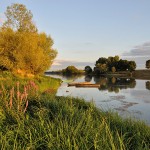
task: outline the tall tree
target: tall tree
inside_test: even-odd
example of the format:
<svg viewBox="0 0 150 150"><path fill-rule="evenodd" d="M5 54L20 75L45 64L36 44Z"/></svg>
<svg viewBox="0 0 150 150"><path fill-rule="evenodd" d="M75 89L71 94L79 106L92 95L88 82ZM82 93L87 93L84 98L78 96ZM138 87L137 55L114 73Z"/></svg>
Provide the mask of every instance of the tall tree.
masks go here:
<svg viewBox="0 0 150 150"><path fill-rule="evenodd" d="M53 61L57 54L56 50L52 48L53 44L53 41L51 37L46 35L45 33L38 33L36 28L34 24L32 22L32 16L31 12L27 10L25 6L21 4L14 4L9 7L8 6L5 14L6 14L7 19L2 28L0 28L0 69L3 70L9 70L15 72L22 72L25 74L31 73L34 74L40 74L47 70L51 65Z"/></svg>
<svg viewBox="0 0 150 150"><path fill-rule="evenodd" d="M6 21L3 25L4 28L9 28L7 27L11 28L16 31L21 31L32 32L36 32L37 30L37 29L32 20L33 15L32 14L30 10L27 10L26 6L22 4L18 4L19 3L15 4L11 4L13 5L7 7L7 9L5 13L7 21L6 19Z"/></svg>
<svg viewBox="0 0 150 150"><path fill-rule="evenodd" d="M6 69L12 71L22 70L25 73L39 74L42 73L50 67L53 61L57 54L57 51L52 48L53 42L53 40L48 36L44 33L39 33L41 34L35 33L13 31L13 30L9 28L7 29L1 29L0 32L0 42L0 67L2 70Z"/></svg>

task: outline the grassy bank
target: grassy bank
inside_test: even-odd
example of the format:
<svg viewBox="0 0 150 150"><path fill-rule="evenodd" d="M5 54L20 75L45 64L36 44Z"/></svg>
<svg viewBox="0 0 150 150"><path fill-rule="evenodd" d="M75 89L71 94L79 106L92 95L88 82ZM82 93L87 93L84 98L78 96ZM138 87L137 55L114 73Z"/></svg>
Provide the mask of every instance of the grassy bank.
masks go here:
<svg viewBox="0 0 150 150"><path fill-rule="evenodd" d="M47 92L51 93L53 90L53 93L57 93L56 92L62 81L59 79L52 78L45 76L36 76L33 78L19 76L13 75L12 73L5 71L7 72L0 72L0 83L1 87L2 85L8 90L12 88L14 85L15 87L18 81L21 86L20 88L22 89L23 86L28 84L32 84L31 85L35 83L37 87L38 92L40 93Z"/></svg>
<svg viewBox="0 0 150 150"><path fill-rule="evenodd" d="M47 149L58 150L65 149L63 150L72 149L82 150L87 149L104 149L123 150L127 149L132 150L134 149L139 150L144 149L146 150L150 148L150 128L141 122L136 122L132 120L128 119L128 120L123 119L116 114L111 112L104 112L96 108L93 103L88 103L81 99L69 97L61 97L55 96L55 92L51 91L56 91L60 83L60 80L50 78L46 77L38 77L35 79L22 79L18 79L14 80L15 76L12 83L12 88L10 84L6 89L4 84L1 88L0 99L0 149L15 149L19 150L28 149ZM2 81L6 81L4 76Z"/></svg>

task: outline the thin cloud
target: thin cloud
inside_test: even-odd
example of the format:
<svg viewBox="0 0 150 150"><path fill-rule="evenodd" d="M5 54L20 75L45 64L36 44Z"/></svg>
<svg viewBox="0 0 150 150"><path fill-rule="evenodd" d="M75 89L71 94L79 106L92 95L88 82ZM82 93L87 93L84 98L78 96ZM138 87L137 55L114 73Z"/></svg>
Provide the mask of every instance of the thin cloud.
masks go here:
<svg viewBox="0 0 150 150"><path fill-rule="evenodd" d="M134 48L128 52L124 52L121 57L124 59L130 60L134 60L135 61L137 65L137 69L141 69L145 68L145 62L150 59L150 41L148 42L146 42L140 45L134 46Z"/></svg>
<svg viewBox="0 0 150 150"><path fill-rule="evenodd" d="M150 56L150 42L146 42L141 45L136 46L129 52L122 53L124 54L121 56L135 56L133 57L138 56L142 57L149 56Z"/></svg>

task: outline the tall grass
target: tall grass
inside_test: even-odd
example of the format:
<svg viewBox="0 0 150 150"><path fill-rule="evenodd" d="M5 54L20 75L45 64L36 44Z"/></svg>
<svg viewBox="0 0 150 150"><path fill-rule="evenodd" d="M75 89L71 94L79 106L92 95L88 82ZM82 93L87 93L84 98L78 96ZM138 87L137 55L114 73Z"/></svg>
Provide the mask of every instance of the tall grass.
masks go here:
<svg viewBox="0 0 150 150"><path fill-rule="evenodd" d="M71 150L75 149L76 150L94 149L101 150L101 149L108 150L146 150L150 149L150 127L146 126L143 122L137 122L130 119L123 119L114 113L108 112L104 112L96 108L92 102L88 103L81 99L69 97L58 97L53 94L49 93L49 90L45 92L45 87L49 86L44 86L40 89L38 85L39 81L35 82L34 81L30 81L25 84L17 83L11 88L9 90L5 88L5 86L1 89L0 102L0 149L4 150L7 149L15 150L38 149L67 150L67 149ZM51 79L50 83L56 88L55 82L59 83L61 81ZM21 101L21 96L26 93L27 95ZM26 88L30 85L30 89ZM39 90L37 92L37 85ZM42 83L43 77L40 82ZM28 100L28 106L26 104ZM46 77L45 81L48 79Z"/></svg>

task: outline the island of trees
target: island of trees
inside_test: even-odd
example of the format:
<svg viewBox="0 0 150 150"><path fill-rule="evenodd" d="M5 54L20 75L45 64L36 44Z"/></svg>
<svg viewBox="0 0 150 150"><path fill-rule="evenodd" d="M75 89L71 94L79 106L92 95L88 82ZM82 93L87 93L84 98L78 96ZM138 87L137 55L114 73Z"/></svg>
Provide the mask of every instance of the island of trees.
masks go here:
<svg viewBox="0 0 150 150"><path fill-rule="evenodd" d="M104 74L112 72L113 73L121 71L129 71L131 72L135 70L136 69L136 65L135 61L131 61L120 59L119 56L116 56L112 57L112 56L107 58L103 57L100 58L96 61L95 66L93 69L89 66L86 66L85 69L86 74L90 74L92 73L97 75Z"/></svg>

